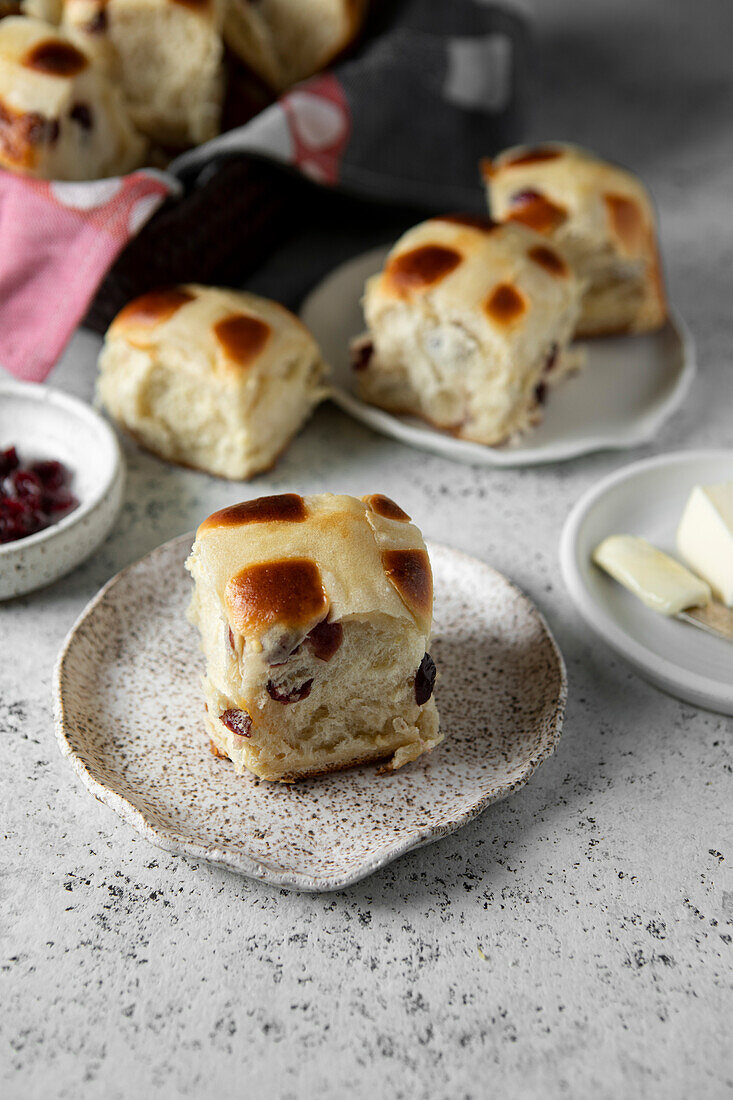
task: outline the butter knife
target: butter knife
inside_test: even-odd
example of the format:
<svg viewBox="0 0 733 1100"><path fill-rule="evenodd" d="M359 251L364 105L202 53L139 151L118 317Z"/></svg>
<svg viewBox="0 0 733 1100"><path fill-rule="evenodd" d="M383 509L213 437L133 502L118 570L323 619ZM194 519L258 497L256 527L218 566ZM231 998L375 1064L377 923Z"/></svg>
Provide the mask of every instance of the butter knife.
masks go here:
<svg viewBox="0 0 733 1100"><path fill-rule="evenodd" d="M675 617L679 620L699 628L706 632L733 642L733 610L716 601L712 601L705 606L691 607L677 613Z"/></svg>

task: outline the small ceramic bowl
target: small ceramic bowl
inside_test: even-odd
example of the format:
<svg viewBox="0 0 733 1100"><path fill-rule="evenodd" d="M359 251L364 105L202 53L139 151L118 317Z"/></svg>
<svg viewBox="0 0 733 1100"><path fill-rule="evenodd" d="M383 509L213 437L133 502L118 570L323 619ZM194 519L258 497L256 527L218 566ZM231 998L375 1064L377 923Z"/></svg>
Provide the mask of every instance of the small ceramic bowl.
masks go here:
<svg viewBox="0 0 733 1100"><path fill-rule="evenodd" d="M724 714L733 715L733 645L728 641L706 634L678 620L654 613L592 562L592 551L605 538L614 534L636 534L676 557L675 535L685 504L694 486L733 480L733 450L675 452L639 461L612 473L580 498L566 520L560 544L560 561L565 584L578 611L592 630L640 674L665 691L688 702Z"/></svg>
<svg viewBox="0 0 733 1100"><path fill-rule="evenodd" d="M15 445L22 460L58 459L72 472L70 488L79 501L78 507L46 529L13 542L0 544L0 600L18 596L48 584L67 573L92 554L108 534L120 510L124 485L124 463L117 439L112 429L89 405L60 391L41 385L0 381L0 450Z"/></svg>

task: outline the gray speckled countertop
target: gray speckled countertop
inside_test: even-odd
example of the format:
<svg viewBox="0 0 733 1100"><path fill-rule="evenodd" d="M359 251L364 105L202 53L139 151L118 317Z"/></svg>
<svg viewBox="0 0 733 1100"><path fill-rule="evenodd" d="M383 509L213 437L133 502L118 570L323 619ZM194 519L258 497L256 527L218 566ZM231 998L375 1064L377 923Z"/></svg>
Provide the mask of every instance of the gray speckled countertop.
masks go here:
<svg viewBox="0 0 733 1100"><path fill-rule="evenodd" d="M676 702L640 680L589 634L571 608L558 576L557 541L566 512L582 491L621 463L664 450L733 444L731 354L733 144L729 47L733 14L723 2L565 0L536 8L541 55L533 136L579 139L635 166L651 185L659 203L671 296L698 339L700 371L689 402L649 448L623 455L603 454L552 468L493 472L456 465L385 440L324 407L273 473L254 482L253 492L386 489L412 513L427 535L484 558L513 578L544 610L566 656L571 687L565 734L558 751L525 789L451 837L412 854L342 894L307 896L281 891L161 852L150 845L80 787L55 746L51 716L51 673L58 646L84 604L114 572L241 494L241 488L166 466L126 445L129 477L123 516L104 548L66 580L0 608L0 781L2 785L0 1087L7 1100L60 1097L427 1097L718 1098L732 1094L733 861L731 720ZM275 257L251 286L276 295L297 265L318 271L374 239L372 226L329 242L316 226ZM92 392L94 339L81 333L50 381L86 397Z"/></svg>

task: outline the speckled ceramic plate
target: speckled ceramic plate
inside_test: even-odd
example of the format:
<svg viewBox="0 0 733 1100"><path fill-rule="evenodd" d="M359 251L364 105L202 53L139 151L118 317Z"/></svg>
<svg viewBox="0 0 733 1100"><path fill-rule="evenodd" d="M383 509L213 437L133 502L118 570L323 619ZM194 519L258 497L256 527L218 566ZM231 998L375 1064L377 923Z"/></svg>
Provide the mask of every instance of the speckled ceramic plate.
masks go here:
<svg viewBox="0 0 733 1100"><path fill-rule="evenodd" d="M392 775L379 777L373 765L287 786L236 775L231 765L210 755L198 682L202 664L196 633L184 617L192 586L183 565L193 539L189 534L165 544L111 580L84 611L67 638L56 667L56 728L61 748L88 789L161 848L201 858L275 885L314 891L337 889L359 880L409 850L456 830L492 803L521 787L557 744L567 695L563 660L540 612L517 588L487 565L441 546L429 545L435 580L435 635L431 649L439 669L436 697L447 739L432 753Z"/></svg>
<svg viewBox="0 0 733 1100"><path fill-rule="evenodd" d="M448 458L473 465L520 466L556 462L605 448L620 449L635 447L653 439L665 421L681 406L696 372L693 339L681 318L674 314L659 333L632 337L624 336L584 341L588 356L585 368L551 392L542 424L509 445L491 447L458 439L413 417L395 415L361 401L355 393L348 349L350 340L365 330L361 304L365 279L382 269L388 249L382 246L336 267L307 297L301 309L301 318L314 334L332 368L333 400L345 411L373 429L415 447L439 453Z"/></svg>

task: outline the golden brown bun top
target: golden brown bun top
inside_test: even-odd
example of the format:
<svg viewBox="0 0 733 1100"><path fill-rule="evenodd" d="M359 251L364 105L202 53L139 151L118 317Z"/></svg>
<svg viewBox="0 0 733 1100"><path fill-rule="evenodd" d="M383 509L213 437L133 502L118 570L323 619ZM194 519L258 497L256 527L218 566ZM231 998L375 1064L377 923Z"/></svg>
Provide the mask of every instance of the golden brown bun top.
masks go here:
<svg viewBox="0 0 733 1100"><path fill-rule="evenodd" d="M300 495L291 493L261 497L225 508L212 514L200 525L198 533L201 534L211 529L234 526L241 526L249 523L302 522L308 517L305 502Z"/></svg>
<svg viewBox="0 0 733 1100"><path fill-rule="evenodd" d="M140 340L145 340L144 333L151 331L158 325L170 319L183 305L194 300L195 295L181 287L166 287L152 290L129 302L116 317L113 323L116 329L130 336L137 335Z"/></svg>
<svg viewBox="0 0 733 1100"><path fill-rule="evenodd" d="M493 160L489 158L483 158L480 165L482 173L486 177L494 175L503 168L519 166L534 165L558 159L564 155L565 151L572 147L554 143L545 145L529 146L521 146L506 150Z"/></svg>
<svg viewBox="0 0 733 1100"><path fill-rule="evenodd" d="M116 317L107 334L107 341L120 341L154 355L175 349L180 368L202 375L215 375L235 381L250 375L256 370L282 369L289 361L303 357L316 361L321 356L313 338L296 316L278 303L249 293L229 289L187 284L180 286L153 290L130 302Z"/></svg>
<svg viewBox="0 0 733 1100"><path fill-rule="evenodd" d="M40 19L12 15L0 20L0 164L15 170L36 171L60 137L60 121L67 118L73 105L72 95L79 94L79 85L86 85L81 95L86 100L95 81L95 74L86 55L48 23Z"/></svg>
<svg viewBox="0 0 733 1100"><path fill-rule="evenodd" d="M390 498L382 494L373 494L362 498L367 507L377 514L385 518L403 522L410 522L410 516L398 505Z"/></svg>
<svg viewBox="0 0 733 1100"><path fill-rule="evenodd" d="M207 11L213 7L213 0L169 0L169 2L185 7L198 12L203 11Z"/></svg>
<svg viewBox="0 0 733 1100"><path fill-rule="evenodd" d="M0 63L18 66L20 70L15 79L19 82L23 82L22 70L59 79L72 78L89 66L89 58L50 24L39 19L23 16L9 16L0 21Z"/></svg>
<svg viewBox="0 0 733 1100"><path fill-rule="evenodd" d="M328 611L328 601L318 566L311 559L286 559L256 563L245 567L227 581L225 593L225 603L228 621L237 632L243 635L258 635L276 624L289 631L308 633L314 625L324 619Z"/></svg>
<svg viewBox="0 0 733 1100"><path fill-rule="evenodd" d="M600 241L604 235L617 241L622 252L629 256L641 255L649 251L655 232L655 215L648 191L634 174L577 146L563 143L550 143L540 146L522 146L506 150L492 160L484 159L479 166L489 191L492 216L502 219L520 222L545 235L551 235L568 223L568 227L582 225L584 233L596 236Z"/></svg>
<svg viewBox="0 0 733 1100"><path fill-rule="evenodd" d="M302 634L328 616L331 621L376 614L412 619L428 636L432 615L432 572L422 535L399 505L379 493L360 500L350 496L281 494L248 501L214 513L199 526L193 551L221 597L230 627L247 637L262 637L275 626Z"/></svg>
<svg viewBox="0 0 733 1100"><path fill-rule="evenodd" d="M68 41L64 41L54 36L35 43L20 59L20 63L27 68L50 75L58 77L70 77L74 76L86 68L89 63L87 57L78 49Z"/></svg>
<svg viewBox="0 0 733 1100"><path fill-rule="evenodd" d="M424 309L431 324L437 318L471 325L471 331L484 330L488 339L492 333L519 335L521 326L543 326L545 318L566 308L579 293L579 284L560 246L550 245L543 236L516 222L495 223L487 219L451 216L431 219L411 228L393 245L382 272L367 281L365 309L370 326L383 311L386 315L398 301Z"/></svg>

